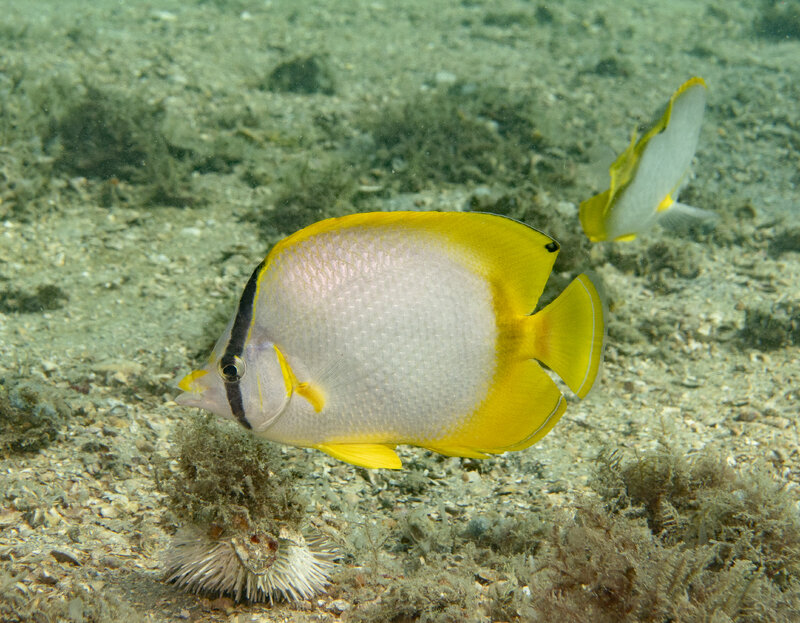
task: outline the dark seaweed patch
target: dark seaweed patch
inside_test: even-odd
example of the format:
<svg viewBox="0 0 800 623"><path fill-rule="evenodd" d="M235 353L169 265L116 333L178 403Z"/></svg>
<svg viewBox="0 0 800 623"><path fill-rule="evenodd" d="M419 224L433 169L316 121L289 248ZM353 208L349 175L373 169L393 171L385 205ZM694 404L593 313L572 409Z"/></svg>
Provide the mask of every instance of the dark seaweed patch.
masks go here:
<svg viewBox="0 0 800 623"><path fill-rule="evenodd" d="M763 0L761 10L761 15L754 25L755 32L760 36L773 39L800 39L800 3L796 0Z"/></svg>
<svg viewBox="0 0 800 623"><path fill-rule="evenodd" d="M20 453L37 451L49 445L57 438L60 429L69 415L70 410L60 397L50 387L38 382L30 380L0 379L0 453L12 452Z"/></svg>
<svg viewBox="0 0 800 623"><path fill-rule="evenodd" d="M469 579L453 573L442 571L421 570L399 581L395 582L383 593L378 601L352 613L346 620L355 623L404 623L415 621L422 623L475 623L482 619L476 611L477 605L477 592L473 582Z"/></svg>
<svg viewBox="0 0 800 623"><path fill-rule="evenodd" d="M739 336L745 345L765 351L772 350L794 344L800 344L800 306L785 302L771 305L767 304L749 306L745 310L745 320Z"/></svg>
<svg viewBox="0 0 800 623"><path fill-rule="evenodd" d="M335 92L335 80L326 60L322 56L316 55L296 57L278 64L270 73L261 87L273 91L303 94L312 94L319 93L330 95Z"/></svg>
<svg viewBox="0 0 800 623"><path fill-rule="evenodd" d="M781 231L769 240L768 253L772 258L777 258L788 252L793 252L800 253L800 227L790 227Z"/></svg>
<svg viewBox="0 0 800 623"><path fill-rule="evenodd" d="M15 289L0 291L0 313L36 313L61 309L69 299L67 293L57 286L50 284L38 286L33 293Z"/></svg>
<svg viewBox="0 0 800 623"><path fill-rule="evenodd" d="M531 103L525 100L514 101L504 90L474 88L470 85L458 84L446 92L424 93L375 113L365 115L364 130L372 136L375 146L372 164L382 170L386 181L397 185L401 191L418 191L432 184L443 183L469 183L524 182L532 172L531 152L542 149L546 142L536 128ZM545 166L547 158L536 161Z"/></svg>
<svg viewBox="0 0 800 623"><path fill-rule="evenodd" d="M290 233L324 218L341 215L351 210L350 206L354 200L357 191L356 170L339 158L332 156L314 164L306 163L298 168L291 170L281 184L271 209L267 210L259 208L250 215L267 237Z"/></svg>
<svg viewBox="0 0 800 623"><path fill-rule="evenodd" d="M163 111L161 107L150 105L111 89L102 89L89 85L83 95L73 94L73 99L63 113L51 119L50 133L46 138L55 157L54 166L57 171L99 180L121 180L143 186L150 202L183 206L191 201L185 196L183 178L185 171L170 154L167 141L162 131Z"/></svg>

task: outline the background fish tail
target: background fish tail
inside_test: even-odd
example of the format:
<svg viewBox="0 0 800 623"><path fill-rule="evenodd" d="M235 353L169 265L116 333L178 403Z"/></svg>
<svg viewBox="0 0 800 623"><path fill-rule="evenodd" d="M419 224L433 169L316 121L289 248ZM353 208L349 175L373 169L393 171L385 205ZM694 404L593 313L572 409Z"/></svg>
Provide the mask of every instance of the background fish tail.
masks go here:
<svg viewBox="0 0 800 623"><path fill-rule="evenodd" d="M687 205L676 201L670 205L669 209L658 213L659 218L658 221L661 226L671 229L680 229L698 225L702 223L711 227L715 224L719 217L715 212L708 210Z"/></svg>

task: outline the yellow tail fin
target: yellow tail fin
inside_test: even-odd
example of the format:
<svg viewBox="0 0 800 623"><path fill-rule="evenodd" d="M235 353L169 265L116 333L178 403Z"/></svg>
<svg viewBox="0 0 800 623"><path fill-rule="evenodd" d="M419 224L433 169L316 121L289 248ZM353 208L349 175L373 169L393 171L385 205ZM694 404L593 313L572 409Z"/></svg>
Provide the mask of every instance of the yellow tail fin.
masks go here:
<svg viewBox="0 0 800 623"><path fill-rule="evenodd" d="M550 368L581 398L585 397L597 378L602 357L605 333L605 313L600 295L588 276L581 274L551 303L534 315L527 317L525 331L526 335L524 355L539 360Z"/></svg>

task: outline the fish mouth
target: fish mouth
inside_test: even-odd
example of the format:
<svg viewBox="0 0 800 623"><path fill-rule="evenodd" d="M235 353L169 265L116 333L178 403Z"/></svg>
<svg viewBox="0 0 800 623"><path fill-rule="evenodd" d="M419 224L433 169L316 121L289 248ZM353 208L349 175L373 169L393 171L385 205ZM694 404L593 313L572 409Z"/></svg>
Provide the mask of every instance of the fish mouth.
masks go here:
<svg viewBox="0 0 800 623"><path fill-rule="evenodd" d="M185 391L175 397L174 402L182 406L203 408L204 399L203 398L202 393L193 393Z"/></svg>

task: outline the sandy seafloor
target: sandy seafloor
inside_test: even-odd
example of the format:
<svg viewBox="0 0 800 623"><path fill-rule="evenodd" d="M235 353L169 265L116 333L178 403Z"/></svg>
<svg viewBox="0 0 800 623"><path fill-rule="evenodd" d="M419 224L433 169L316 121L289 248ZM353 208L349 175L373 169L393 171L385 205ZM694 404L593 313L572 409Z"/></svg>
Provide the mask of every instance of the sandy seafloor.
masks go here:
<svg viewBox="0 0 800 623"><path fill-rule="evenodd" d="M0 375L8 381L33 380L67 406L57 439L41 450L0 456L0 550L6 599L42 612L63 597L62 620L94 620L89 602L105 600L148 621L346 621L353 611L353 594L334 585L329 594L300 604L252 605L192 595L161 582L160 561L170 537L163 498L151 478L155 457L170 457L172 431L193 415L172 402L175 381L207 349L250 272L280 235L294 231L290 218L279 220L272 234L253 223L258 211L275 211L276 195L301 179L291 173L345 151L349 143L369 149L358 115L457 84L504 89L531 102L547 147L538 157L568 171L564 175L530 176L542 219L531 224L548 233L572 228L578 242L577 203L605 186L604 169L637 124L650 120L679 84L696 74L709 86L706 115L687 201L720 213L717 234L651 231L631 244L582 245L575 267L591 267L607 284L612 319L602 380L585 402L573 401L555 430L530 450L491 459L481 471L418 449L400 449L407 471L368 473L313 451L285 448L281 456L308 471L298 484L314 513L351 549L343 565L399 579L396 539L364 547L365 533L389 529L409 511L423 511L434 522L465 522L488 512L519 517L540 505L567 510L584 495L598 451L605 445L635 456L666 442L681 455L716 453L738 469L759 463L797 499L800 468L797 427L800 368L793 317L800 303L797 213L800 152L800 39L759 36L760 4L753 2L567 2L552 6L513 0L458 2L162 2L4 2L0 41L0 87L3 107L0 186ZM141 182L86 176L54 166L53 146L36 133L70 96L89 85L159 107L173 157L193 146L233 141L241 153L223 166L195 166L181 181L180 198L167 205L142 200ZM472 196L513 192L503 180L422 181L418 192L405 192L368 172L354 206L337 206L338 212L398 206L458 211ZM333 93L285 93L262 87L266 76L281 62L311 53L324 60L333 78ZM782 316L786 335L773 347L749 335L744 318L752 308ZM57 286L65 295L44 311L18 302L42 286ZM476 582L480 605L496 575ZM469 615L491 620L479 607ZM35 93L50 93L35 108Z"/></svg>

